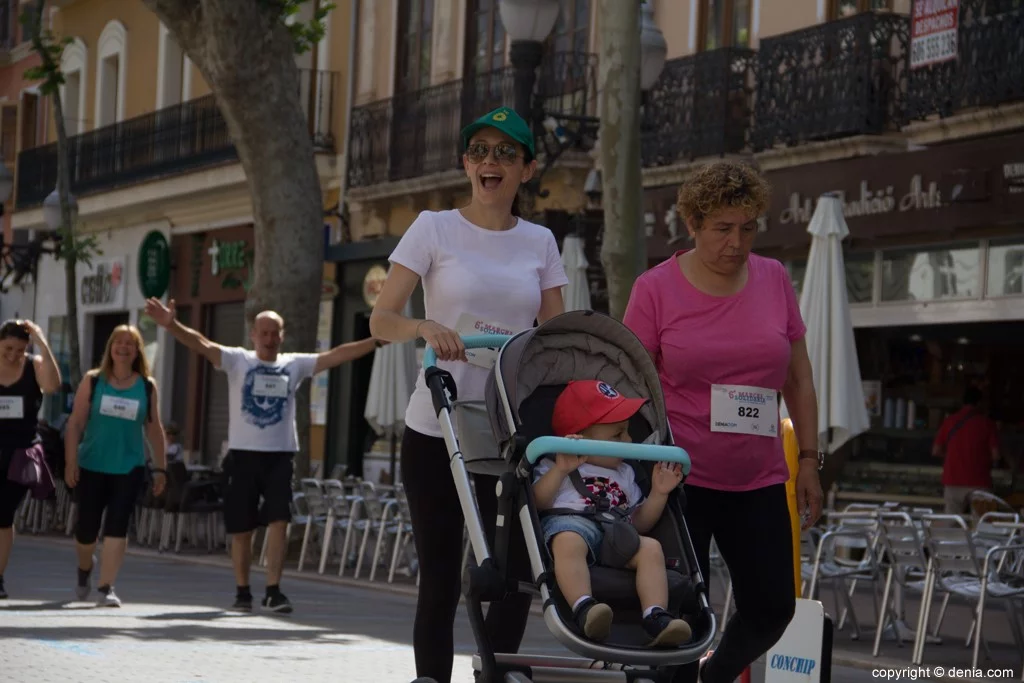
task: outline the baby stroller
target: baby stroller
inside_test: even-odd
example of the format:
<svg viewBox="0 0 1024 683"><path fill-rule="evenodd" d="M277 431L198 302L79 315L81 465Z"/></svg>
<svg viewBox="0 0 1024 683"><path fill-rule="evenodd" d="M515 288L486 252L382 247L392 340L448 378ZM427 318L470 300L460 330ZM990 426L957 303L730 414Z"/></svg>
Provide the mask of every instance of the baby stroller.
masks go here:
<svg viewBox="0 0 1024 683"><path fill-rule="evenodd" d="M591 566L592 596L613 608L616 622L606 642L590 642L580 631L557 587L549 550L544 543L532 490L532 469L540 458L560 452L616 456L631 460L643 493L649 492L652 465L659 461L682 462L684 475L689 472L689 458L683 450L672 445L658 373L648 353L630 330L610 317L590 311L572 311L514 336L486 335L462 338L467 348L499 348L494 370L488 381L485 401L459 401L452 375L435 365L436 357L429 347L425 356L425 376L451 458L450 463L476 562L464 583L467 608L478 650L473 662L478 682L539 683L546 681L606 681L672 683L682 665L699 660L714 640L716 625L683 516L685 501L682 487L672 493L661 520L649 534L662 542L669 581L669 612L695 615L692 640L677 649L650 649L640 623L640 606L632 570ZM626 396L650 399L630 422L631 444L552 437L551 418L556 398L569 380L602 379ZM521 590L540 592L546 625L557 640L583 658L495 653L485 632L482 604ZM469 483L468 472L497 476L498 516L491 549ZM514 519L520 520L530 561L532 584L521 584L508 570L507 559ZM605 663L600 669L592 668L598 660Z"/></svg>

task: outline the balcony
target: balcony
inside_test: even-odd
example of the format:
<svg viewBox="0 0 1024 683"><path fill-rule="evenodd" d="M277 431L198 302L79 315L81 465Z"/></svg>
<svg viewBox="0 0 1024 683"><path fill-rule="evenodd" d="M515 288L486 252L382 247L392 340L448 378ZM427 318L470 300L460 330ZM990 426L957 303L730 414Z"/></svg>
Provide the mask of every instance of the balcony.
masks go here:
<svg viewBox="0 0 1024 683"><path fill-rule="evenodd" d="M495 107L514 105L514 71L510 66L373 102L353 109L349 144L348 186L355 188L408 179L457 169L461 166L460 131L464 126ZM539 69L534 103L554 115L583 116L593 107L596 93L596 56L583 53L557 53L547 56Z"/></svg>
<svg viewBox="0 0 1024 683"><path fill-rule="evenodd" d="M906 15L867 12L843 19L761 40L758 55L755 119L751 140L755 152L779 146L869 134L878 134L898 128L904 108L909 25Z"/></svg>
<svg viewBox="0 0 1024 683"><path fill-rule="evenodd" d="M935 115L943 118L979 107L991 107L1024 100L1024 8L1018 0L961 0L957 59L909 71L906 111L906 121L922 120Z"/></svg>
<svg viewBox="0 0 1024 683"><path fill-rule="evenodd" d="M751 124L753 83L756 52L747 49L724 48L668 61L658 81L647 95L643 113L642 158L644 167L665 166L706 156L719 156L744 150L747 146Z"/></svg>
<svg viewBox="0 0 1024 683"><path fill-rule="evenodd" d="M68 138L68 156L72 192L79 196L110 190L161 177L189 172L204 167L237 159L237 153L231 141L226 122L212 94ZM316 151L332 151L335 144L332 129L335 72L300 70L300 96ZM50 144L22 151L18 158L16 205L19 210L38 206L56 186L57 170L57 143Z"/></svg>

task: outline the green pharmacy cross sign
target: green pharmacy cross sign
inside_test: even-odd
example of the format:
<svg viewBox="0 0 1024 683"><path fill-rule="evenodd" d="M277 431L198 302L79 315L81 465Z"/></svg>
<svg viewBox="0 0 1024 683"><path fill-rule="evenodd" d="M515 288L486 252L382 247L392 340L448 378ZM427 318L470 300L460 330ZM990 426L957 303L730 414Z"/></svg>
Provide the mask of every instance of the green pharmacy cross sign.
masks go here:
<svg viewBox="0 0 1024 683"><path fill-rule="evenodd" d="M138 269L139 287L144 298L162 298L169 288L170 272L170 249L166 237L160 231L151 231L145 236L139 249L138 262Z"/></svg>

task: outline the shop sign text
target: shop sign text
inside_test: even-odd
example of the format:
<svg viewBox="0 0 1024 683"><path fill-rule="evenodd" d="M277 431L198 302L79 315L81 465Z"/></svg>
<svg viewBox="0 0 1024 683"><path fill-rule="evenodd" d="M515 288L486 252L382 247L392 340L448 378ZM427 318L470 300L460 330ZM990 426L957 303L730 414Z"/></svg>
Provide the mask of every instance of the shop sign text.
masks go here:
<svg viewBox="0 0 1024 683"><path fill-rule="evenodd" d="M79 298L82 308L86 310L101 308L123 308L125 291L124 282L124 275L125 267L122 259L95 261L95 271L81 277L79 284Z"/></svg>
<svg viewBox="0 0 1024 683"><path fill-rule="evenodd" d="M943 204L938 184L933 181L925 185L922 176L920 174L912 176L907 193L897 194L895 186L891 185L876 189L871 188L869 181L865 180L861 181L858 194L850 198L843 189L835 192L842 202L846 219L893 213L942 208ZM790 195L789 205L780 212L779 220L782 225L809 223L812 217L817 198L802 197L798 191Z"/></svg>
<svg viewBox="0 0 1024 683"><path fill-rule="evenodd" d="M211 258L210 266L212 275L216 277L223 275L221 286L225 289L236 289L241 287L248 291L252 284L253 268L251 267L252 261L252 251L245 240L239 240L220 243L215 237L210 247L207 251ZM240 271L248 271L243 275Z"/></svg>

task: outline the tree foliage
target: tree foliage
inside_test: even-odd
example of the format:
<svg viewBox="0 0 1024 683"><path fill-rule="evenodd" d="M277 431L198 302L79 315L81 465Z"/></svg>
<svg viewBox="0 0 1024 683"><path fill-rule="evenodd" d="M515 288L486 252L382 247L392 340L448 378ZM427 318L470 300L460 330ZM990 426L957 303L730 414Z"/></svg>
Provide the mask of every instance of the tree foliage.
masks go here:
<svg viewBox="0 0 1024 683"><path fill-rule="evenodd" d="M323 39L326 31L325 20L330 11L336 7L333 3L318 4L314 11L314 15L310 21L302 22L295 20L301 11L302 5L311 0L260 0L261 4L279 13L279 17L289 29L294 43L297 54L302 54L312 49Z"/></svg>

